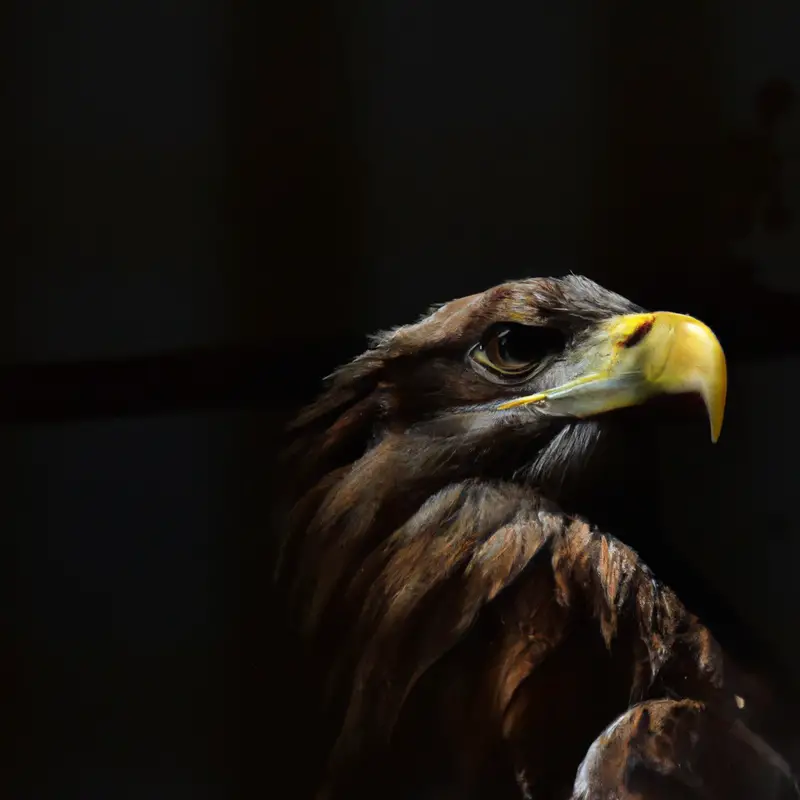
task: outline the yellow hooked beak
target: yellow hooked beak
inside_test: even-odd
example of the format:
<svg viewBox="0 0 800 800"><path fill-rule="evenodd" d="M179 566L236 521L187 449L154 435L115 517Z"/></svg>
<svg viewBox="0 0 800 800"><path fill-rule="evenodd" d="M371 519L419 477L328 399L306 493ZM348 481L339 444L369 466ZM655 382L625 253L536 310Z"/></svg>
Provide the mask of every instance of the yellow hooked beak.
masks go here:
<svg viewBox="0 0 800 800"><path fill-rule="evenodd" d="M503 403L497 408L506 409L537 403L545 404L548 409L571 416L588 417L617 409L639 405L658 395L695 393L702 398L709 418L712 442L717 442L722 427L727 391L727 373L725 356L718 339L706 325L692 317L668 312L656 312L621 316L602 323L586 345L574 355L580 364L580 376L558 387Z"/></svg>

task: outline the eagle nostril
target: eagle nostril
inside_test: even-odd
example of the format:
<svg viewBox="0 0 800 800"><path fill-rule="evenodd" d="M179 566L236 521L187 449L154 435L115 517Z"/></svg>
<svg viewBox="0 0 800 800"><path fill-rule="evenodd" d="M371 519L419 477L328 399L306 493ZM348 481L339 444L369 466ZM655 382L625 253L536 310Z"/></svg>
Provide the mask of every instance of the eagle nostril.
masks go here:
<svg viewBox="0 0 800 800"><path fill-rule="evenodd" d="M641 324L630 336L622 342L622 346L626 348L632 347L639 343L649 332L653 326L654 322L651 318Z"/></svg>

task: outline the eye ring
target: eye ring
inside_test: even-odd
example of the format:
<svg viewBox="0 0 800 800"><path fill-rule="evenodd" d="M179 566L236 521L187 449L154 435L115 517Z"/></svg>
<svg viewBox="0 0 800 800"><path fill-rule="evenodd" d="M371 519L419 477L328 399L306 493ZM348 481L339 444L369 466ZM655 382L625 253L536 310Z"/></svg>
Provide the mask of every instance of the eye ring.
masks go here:
<svg viewBox="0 0 800 800"><path fill-rule="evenodd" d="M499 323L489 328L481 340L469 353L470 357L474 362L498 376L507 379L520 379L529 376L548 355L563 349L565 342L564 332L549 326L535 326L516 323Z"/></svg>

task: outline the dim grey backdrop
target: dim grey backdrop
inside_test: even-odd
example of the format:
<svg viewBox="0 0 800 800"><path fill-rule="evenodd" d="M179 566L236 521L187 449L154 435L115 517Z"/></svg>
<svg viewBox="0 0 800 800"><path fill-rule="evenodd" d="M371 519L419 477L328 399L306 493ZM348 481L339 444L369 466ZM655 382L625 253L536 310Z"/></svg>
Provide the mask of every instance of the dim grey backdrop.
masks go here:
<svg viewBox="0 0 800 800"><path fill-rule="evenodd" d="M725 612L745 621L788 669L800 654L793 621L799 611L796 422L800 305L800 120L793 96L800 86L799 7L780 2L628 3L333 2L289 9L219 0L17 3L7 13L2 189L8 204L1 278L4 484L3 523L11 549L12 596L2 646L9 747L23 798L228 798L268 783L277 752L266 743L280 691L269 685L270 661L282 657L268 609L258 600L270 567L258 559L271 530L271 475L278 430L332 365L357 353L368 331L409 321L431 304L514 277L582 272L640 302L701 315L718 330L731 358L730 408L720 446L672 454L667 436L663 460L685 459L648 495L678 556L720 596ZM201 353L182 373L179 402L148 402L170 370L159 359ZM108 408L104 383L116 362L131 367Z"/></svg>

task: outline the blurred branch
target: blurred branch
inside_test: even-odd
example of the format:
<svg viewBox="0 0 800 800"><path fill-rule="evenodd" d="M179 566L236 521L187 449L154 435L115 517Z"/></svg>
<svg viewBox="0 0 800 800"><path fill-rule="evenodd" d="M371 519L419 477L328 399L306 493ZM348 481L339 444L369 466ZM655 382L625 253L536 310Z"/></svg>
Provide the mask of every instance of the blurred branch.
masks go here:
<svg viewBox="0 0 800 800"><path fill-rule="evenodd" d="M357 354L364 341L341 339L330 343L265 347L237 346L191 350L113 360L12 365L0 365L0 421L5 423L62 422L78 419L206 411L260 409L288 412L309 401L320 388L323 378L338 364Z"/></svg>
<svg viewBox="0 0 800 800"><path fill-rule="evenodd" d="M279 343L269 347L235 346L189 350L115 360L11 365L0 365L0 421L5 423L50 422L121 416L230 410L268 410L289 413L309 401L320 390L324 376L364 349L364 337L342 337L325 342ZM711 297L700 296L689 311L706 320L717 332L726 349L730 363L776 358L800 353L800 297L763 289L750 283L734 281ZM672 307L663 295L658 307Z"/></svg>

